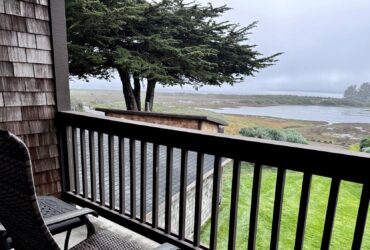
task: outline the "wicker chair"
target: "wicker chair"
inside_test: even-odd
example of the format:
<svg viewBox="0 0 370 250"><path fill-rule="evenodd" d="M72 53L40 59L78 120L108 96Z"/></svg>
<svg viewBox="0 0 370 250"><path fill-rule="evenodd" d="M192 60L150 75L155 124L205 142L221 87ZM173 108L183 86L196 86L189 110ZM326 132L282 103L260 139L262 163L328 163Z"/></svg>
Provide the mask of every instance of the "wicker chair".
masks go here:
<svg viewBox="0 0 370 250"><path fill-rule="evenodd" d="M28 150L24 143L14 135L6 131L0 131L0 222L2 223L11 239L16 250L45 250L60 249L54 240L40 212L35 192L30 158ZM82 249L95 249L114 250L129 249L138 250L143 248L129 241L110 231L104 231L102 232L94 233L85 240L72 248L73 250ZM178 249L170 245L166 245L165 249ZM64 219L71 219L67 214ZM85 211L81 211L81 215L85 215ZM58 222L62 219L58 217Z"/></svg>
<svg viewBox="0 0 370 250"><path fill-rule="evenodd" d="M90 236L96 232L94 227L86 215L91 214L89 215L99 216L94 210L84 208L80 209L76 208L76 206L72 205L52 196L38 196L37 199L38 205L42 216L49 230L53 235L61 233L66 231L66 235L64 245L64 249L68 250L69 241L72 230L85 225L87 229L87 235ZM0 222L0 250L2 250L1 245L7 250L11 249L12 243L10 237L8 237L6 230Z"/></svg>

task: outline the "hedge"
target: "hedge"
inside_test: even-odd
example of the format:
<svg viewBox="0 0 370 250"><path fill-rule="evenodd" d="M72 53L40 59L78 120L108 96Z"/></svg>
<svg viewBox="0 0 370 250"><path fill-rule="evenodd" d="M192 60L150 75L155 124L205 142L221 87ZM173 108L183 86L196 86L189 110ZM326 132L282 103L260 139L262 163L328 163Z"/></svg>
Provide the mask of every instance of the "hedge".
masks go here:
<svg viewBox="0 0 370 250"><path fill-rule="evenodd" d="M308 144L307 139L301 135L301 134L294 130L290 129L274 129L262 127L254 127L250 128L242 128L239 133L244 136L257 138L274 140L277 141L282 141L295 143L304 144Z"/></svg>

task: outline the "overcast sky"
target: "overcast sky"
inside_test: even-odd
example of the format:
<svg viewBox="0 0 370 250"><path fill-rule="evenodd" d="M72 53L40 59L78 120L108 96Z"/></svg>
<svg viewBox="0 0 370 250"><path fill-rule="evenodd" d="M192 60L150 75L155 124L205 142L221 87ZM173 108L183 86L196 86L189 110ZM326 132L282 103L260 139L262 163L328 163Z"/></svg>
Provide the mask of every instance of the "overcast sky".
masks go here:
<svg viewBox="0 0 370 250"><path fill-rule="evenodd" d="M274 66L263 70L253 78L246 78L244 83L238 84L231 88L205 88L200 92L244 93L263 91L284 91L288 90L299 91L342 92L349 84L359 84L370 80L370 57L369 53L370 43L370 0L252 0L216 0L211 2L216 6L226 4L232 8L223 18L245 26L254 21L259 21L258 25L251 36L251 42L258 45L257 49L265 55L270 55L277 52L284 52L278 63ZM119 88L119 83L116 79L109 85L93 80L88 86L96 88ZM82 84L73 84L72 87L80 87ZM203 0L200 2L205 3L210 1Z"/></svg>

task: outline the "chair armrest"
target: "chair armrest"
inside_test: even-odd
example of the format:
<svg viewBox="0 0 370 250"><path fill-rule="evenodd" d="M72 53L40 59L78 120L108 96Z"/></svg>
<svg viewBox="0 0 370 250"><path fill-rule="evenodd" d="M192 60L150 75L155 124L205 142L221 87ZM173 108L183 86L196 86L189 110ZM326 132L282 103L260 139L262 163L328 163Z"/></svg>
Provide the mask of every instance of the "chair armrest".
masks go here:
<svg viewBox="0 0 370 250"><path fill-rule="evenodd" d="M95 211L88 208L81 208L83 209L79 209L62 214L53 216L53 217L43 219L46 225L51 225L62 222L72 219L91 214L92 215L96 217L98 217L98 213ZM0 224L0 232L5 231L7 231L6 230L2 224Z"/></svg>
<svg viewBox="0 0 370 250"><path fill-rule="evenodd" d="M98 213L95 211L91 209L87 208L81 208L83 209L79 209L65 213L58 215L52 216L54 217L46 218L44 220L46 225L51 225L62 222L72 219L81 217L87 215L92 215L96 217L98 217Z"/></svg>
<svg viewBox="0 0 370 250"><path fill-rule="evenodd" d="M179 250L181 249L173 245L168 243L165 243L155 248L154 250Z"/></svg>

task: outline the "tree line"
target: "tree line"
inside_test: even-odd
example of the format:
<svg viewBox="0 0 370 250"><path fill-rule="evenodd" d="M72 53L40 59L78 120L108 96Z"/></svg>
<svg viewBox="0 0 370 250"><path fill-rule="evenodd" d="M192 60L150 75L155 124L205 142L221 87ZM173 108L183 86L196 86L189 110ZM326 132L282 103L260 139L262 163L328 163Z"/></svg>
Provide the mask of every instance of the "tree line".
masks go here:
<svg viewBox="0 0 370 250"><path fill-rule="evenodd" d="M364 83L358 87L355 85L350 86L345 90L344 94L344 98L355 100L363 102L369 102L370 104L370 83Z"/></svg>
<svg viewBox="0 0 370 250"><path fill-rule="evenodd" d="M211 4L203 5L196 2L188 2L181 0L162 0L158 1L134 0L66 0L66 7L70 74L86 81L90 77L110 80L117 72L122 84L124 97L127 110L140 111L152 111L154 98L155 88L158 84L165 86L182 85L190 85L197 89L205 85L221 86L223 84L232 84L242 81L245 76L252 76L258 71L275 63L280 53L269 56L264 56L256 50L256 45L250 43L249 38L252 29L256 27L256 22L245 27L225 21L220 21L220 17L231 9L226 6L215 7ZM145 104L141 103L142 86L146 86Z"/></svg>

